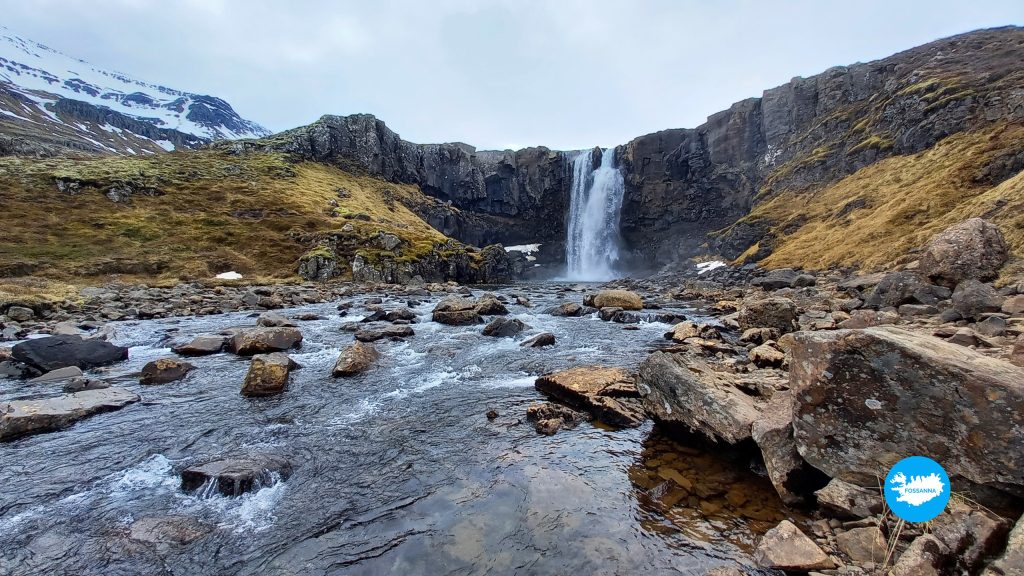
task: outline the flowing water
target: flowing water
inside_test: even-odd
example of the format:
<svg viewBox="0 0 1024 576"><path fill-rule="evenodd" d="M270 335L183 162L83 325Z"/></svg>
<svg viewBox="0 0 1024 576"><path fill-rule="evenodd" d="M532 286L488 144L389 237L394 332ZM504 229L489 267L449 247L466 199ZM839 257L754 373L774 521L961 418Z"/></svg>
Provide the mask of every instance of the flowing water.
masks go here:
<svg viewBox="0 0 1024 576"><path fill-rule="evenodd" d="M615 266L619 259L619 233L620 215L624 191L624 177L615 165L615 148L604 149L599 167L593 167L592 154L588 151L581 152L574 160L566 252L569 279L581 281L606 281L616 277Z"/></svg>
<svg viewBox="0 0 1024 576"><path fill-rule="evenodd" d="M140 393L144 400L118 411L96 415L68 429L0 444L0 575L218 574L700 574L714 565L749 565L754 538L786 515L768 481L752 472L749 456L710 454L695 443L674 443L652 426L616 431L588 423L551 437L539 436L524 419L525 407L544 398L531 385L538 373L588 363L635 367L651 348L664 344L665 323L641 323L635 331L594 318L558 318L539 312L546 307L582 297L550 285L528 285L498 291L528 296L536 307L510 306L512 315L532 326L525 336L547 330L557 335L556 347L523 350L517 340L482 337L479 327L449 327L428 321L436 296L417 307L416 336L404 342L377 342L383 358L374 370L348 380L328 376L338 353L353 337L337 329L342 321L357 318L364 295L343 320L331 303L283 311L321 313L323 320L299 323L306 340L291 356L301 365L284 394L268 398L243 398L238 392L249 362L225 353L192 360L199 367L183 381L159 386L139 386L134 375L147 361L169 354L170 343L254 321L248 313L116 323L117 341L131 347L129 361L91 374ZM178 473L187 466L219 458L263 451L288 457L295 469L291 478L239 497L183 493ZM192 519L206 528L190 543L145 543L128 537L133 521L166 517ZM0 380L0 400L51 395L60 387ZM405 300L385 296L384 308L401 306ZM491 408L501 415L492 422L484 414Z"/></svg>

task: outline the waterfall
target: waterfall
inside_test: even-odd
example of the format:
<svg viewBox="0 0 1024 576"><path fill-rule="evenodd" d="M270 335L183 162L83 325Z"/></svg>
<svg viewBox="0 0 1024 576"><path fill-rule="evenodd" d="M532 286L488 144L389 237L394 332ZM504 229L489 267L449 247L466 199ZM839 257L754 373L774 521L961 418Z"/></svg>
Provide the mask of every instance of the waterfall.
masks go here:
<svg viewBox="0 0 1024 576"><path fill-rule="evenodd" d="M602 152L600 166L594 168L592 151L581 152L574 160L566 252L569 280L602 281L616 278L614 267L619 258L619 223L624 190L624 177L615 166L615 148L608 148Z"/></svg>

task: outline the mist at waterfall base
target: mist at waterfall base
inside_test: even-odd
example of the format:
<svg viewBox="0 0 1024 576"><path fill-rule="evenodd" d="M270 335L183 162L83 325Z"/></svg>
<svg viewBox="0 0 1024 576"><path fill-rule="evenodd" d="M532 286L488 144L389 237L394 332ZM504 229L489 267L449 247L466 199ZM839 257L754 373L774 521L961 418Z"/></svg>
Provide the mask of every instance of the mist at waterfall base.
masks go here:
<svg viewBox="0 0 1024 576"><path fill-rule="evenodd" d="M602 152L599 166L594 167L594 154L590 151L580 152L573 161L572 183L566 247L567 279L578 281L605 281L613 279L621 275L616 269L620 256L621 239L619 234L620 216L624 192L624 177L615 165L615 148L609 148Z"/></svg>

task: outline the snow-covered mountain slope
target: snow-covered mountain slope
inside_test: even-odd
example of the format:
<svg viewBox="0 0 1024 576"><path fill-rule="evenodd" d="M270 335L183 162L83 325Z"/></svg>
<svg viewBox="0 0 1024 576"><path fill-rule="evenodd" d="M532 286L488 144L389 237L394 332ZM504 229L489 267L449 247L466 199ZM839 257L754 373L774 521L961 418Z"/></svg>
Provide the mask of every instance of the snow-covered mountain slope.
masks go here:
<svg viewBox="0 0 1024 576"><path fill-rule="evenodd" d="M38 152L60 147L89 152L141 153L195 146L213 140L258 137L268 135L269 131L255 123L240 117L227 102L215 97L190 93L136 80L120 73L105 70L14 34L0 25L0 154L7 148L17 151L19 147L38 148Z"/></svg>

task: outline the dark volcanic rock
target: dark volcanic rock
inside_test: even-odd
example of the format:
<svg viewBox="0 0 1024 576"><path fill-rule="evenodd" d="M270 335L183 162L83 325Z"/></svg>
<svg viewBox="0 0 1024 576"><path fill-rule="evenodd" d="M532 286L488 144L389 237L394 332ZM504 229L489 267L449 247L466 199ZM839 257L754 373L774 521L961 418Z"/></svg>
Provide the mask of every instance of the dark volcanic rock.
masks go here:
<svg viewBox="0 0 1024 576"><path fill-rule="evenodd" d="M76 335L59 335L25 341L15 346L12 351L12 358L44 372L50 371L69 366L75 366L85 369L111 364L128 359L128 348L115 345L102 340L86 340Z"/></svg>
<svg viewBox="0 0 1024 576"><path fill-rule="evenodd" d="M195 369L194 365L175 358L162 358L147 363L142 370L140 380L140 384L163 384L183 379L191 371Z"/></svg>
<svg viewBox="0 0 1024 576"><path fill-rule="evenodd" d="M517 319L511 319L499 317L490 322L484 329L482 333L484 336L499 337L513 337L529 327L521 321Z"/></svg>
<svg viewBox="0 0 1024 576"><path fill-rule="evenodd" d="M810 465L834 477L871 489L904 454L924 454L942 463L950 476L1024 496L1024 412L1018 409L1024 402L1024 369L940 340L892 327L796 333L791 349L790 383L794 400L794 435L799 452Z"/></svg>
<svg viewBox="0 0 1024 576"><path fill-rule="evenodd" d="M208 484L209 488L225 496L236 496L265 487L273 485L278 480L283 481L290 477L293 471L290 462L282 456L265 454L225 459L187 468L181 472L181 486L183 490L192 492Z"/></svg>
<svg viewBox="0 0 1024 576"><path fill-rule="evenodd" d="M527 347L536 348L554 345L556 342L556 338L554 334L548 332L544 332L528 339L520 344L521 347Z"/></svg>

